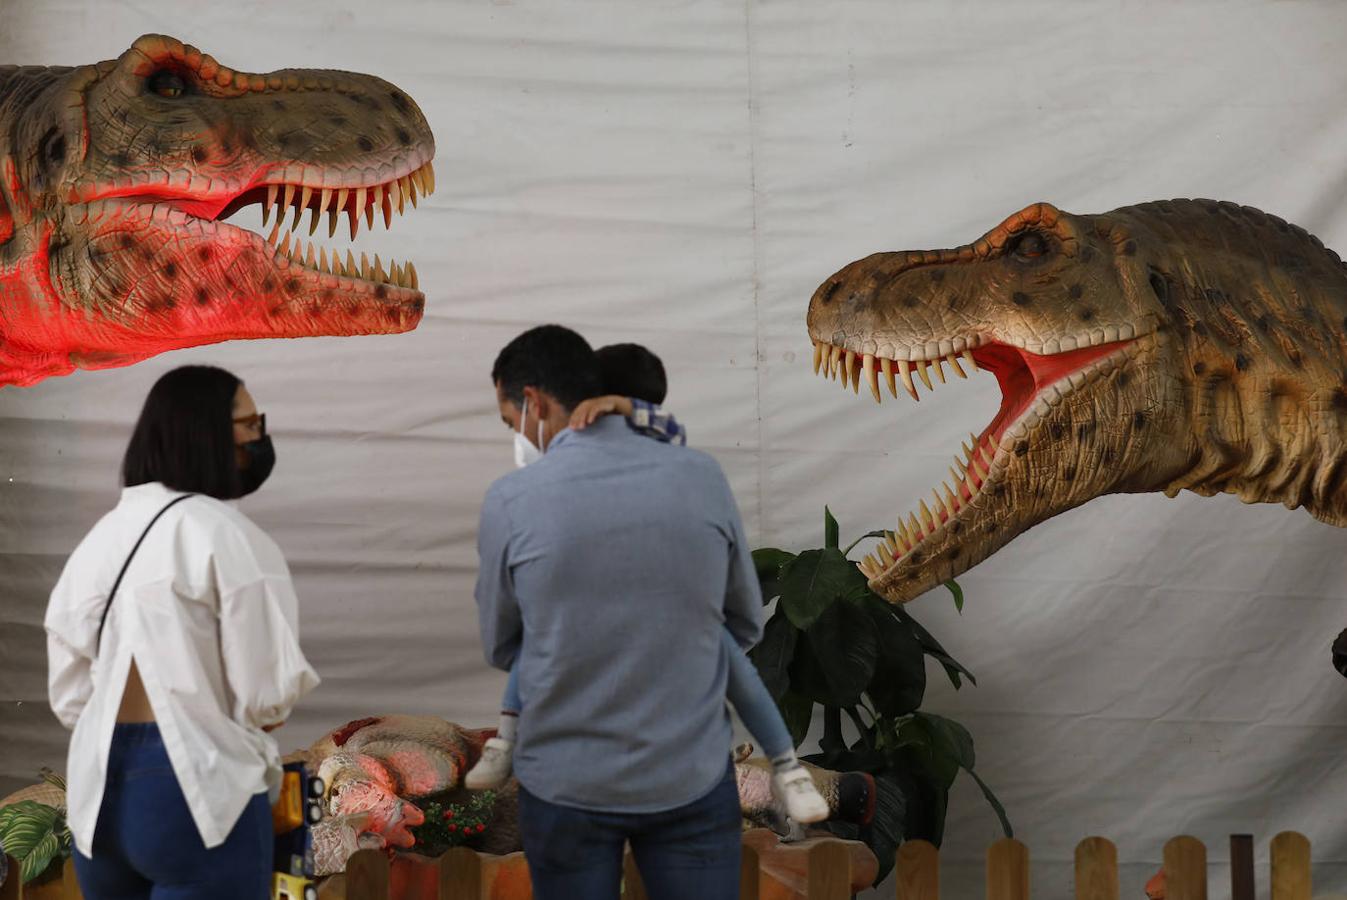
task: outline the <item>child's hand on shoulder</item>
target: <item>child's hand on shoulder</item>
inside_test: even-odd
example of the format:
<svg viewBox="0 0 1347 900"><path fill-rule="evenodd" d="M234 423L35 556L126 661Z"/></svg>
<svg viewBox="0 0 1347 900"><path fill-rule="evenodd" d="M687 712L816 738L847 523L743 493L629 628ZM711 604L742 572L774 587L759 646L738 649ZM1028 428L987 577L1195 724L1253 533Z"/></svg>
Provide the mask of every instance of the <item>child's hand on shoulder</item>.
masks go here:
<svg viewBox="0 0 1347 900"><path fill-rule="evenodd" d="M632 403L629 398L617 395L607 395L586 400L579 404L574 410L569 424L570 428L577 431L584 430L601 416L615 414L630 417L633 411Z"/></svg>

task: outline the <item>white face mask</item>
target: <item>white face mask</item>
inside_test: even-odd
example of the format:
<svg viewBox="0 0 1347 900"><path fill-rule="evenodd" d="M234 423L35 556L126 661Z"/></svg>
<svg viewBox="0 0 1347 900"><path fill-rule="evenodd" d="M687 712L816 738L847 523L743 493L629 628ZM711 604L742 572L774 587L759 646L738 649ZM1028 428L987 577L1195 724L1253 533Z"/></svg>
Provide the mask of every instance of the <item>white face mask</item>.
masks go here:
<svg viewBox="0 0 1347 900"><path fill-rule="evenodd" d="M543 431L543 424L541 419L538 423L538 445L536 446L525 437L522 432L527 414L527 399L525 399L520 420L520 430L515 432L513 436L515 464L518 468L522 468L541 459L542 451L538 448L542 445Z"/></svg>

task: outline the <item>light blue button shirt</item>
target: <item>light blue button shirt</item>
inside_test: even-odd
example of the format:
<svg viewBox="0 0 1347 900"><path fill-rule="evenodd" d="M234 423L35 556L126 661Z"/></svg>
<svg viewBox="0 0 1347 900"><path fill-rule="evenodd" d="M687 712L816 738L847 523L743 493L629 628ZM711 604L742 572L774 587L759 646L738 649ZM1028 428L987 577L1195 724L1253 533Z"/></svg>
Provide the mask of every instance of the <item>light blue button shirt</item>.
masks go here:
<svg viewBox="0 0 1347 900"><path fill-rule="evenodd" d="M726 627L745 648L760 640L763 624L761 595L736 503L718 463L706 453L650 440L631 430L620 417L605 417L581 432L558 433L540 461L497 480L485 497L479 531L480 574L475 593L487 661L505 670L517 661L523 706L514 756L514 771L528 791L548 802L592 811L643 813L673 810L703 797L725 776L732 734L726 707L727 660L721 633Z"/></svg>

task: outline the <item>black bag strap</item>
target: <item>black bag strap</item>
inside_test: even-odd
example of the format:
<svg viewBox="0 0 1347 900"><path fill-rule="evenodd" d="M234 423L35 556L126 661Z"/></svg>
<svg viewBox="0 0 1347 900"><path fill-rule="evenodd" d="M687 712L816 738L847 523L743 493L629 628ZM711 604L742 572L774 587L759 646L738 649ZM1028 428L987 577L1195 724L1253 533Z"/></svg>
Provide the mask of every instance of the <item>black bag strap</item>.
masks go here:
<svg viewBox="0 0 1347 900"><path fill-rule="evenodd" d="M146 527L139 538L126 559L113 585L103 612L100 621L96 646L96 654L101 650L101 637L110 608L122 581L128 570L131 563L140 547L157 521L175 505L196 495L192 493L188 493L173 499L158 512Z"/></svg>

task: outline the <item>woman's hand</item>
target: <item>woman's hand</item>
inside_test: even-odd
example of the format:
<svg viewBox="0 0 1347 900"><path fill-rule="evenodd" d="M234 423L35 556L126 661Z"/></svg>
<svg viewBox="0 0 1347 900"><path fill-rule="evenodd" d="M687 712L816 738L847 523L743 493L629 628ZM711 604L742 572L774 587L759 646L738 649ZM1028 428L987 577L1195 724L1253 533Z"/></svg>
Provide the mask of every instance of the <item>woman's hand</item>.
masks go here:
<svg viewBox="0 0 1347 900"><path fill-rule="evenodd" d="M607 395L586 400L579 404L573 412L569 425L572 430L580 431L587 427L603 415L616 414L626 417L631 417L633 409L630 399L626 397L617 395Z"/></svg>

